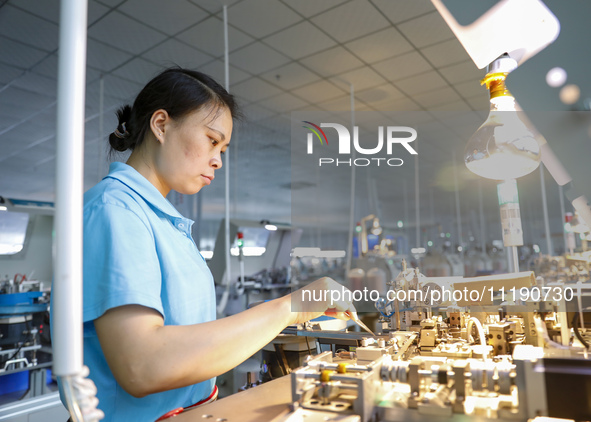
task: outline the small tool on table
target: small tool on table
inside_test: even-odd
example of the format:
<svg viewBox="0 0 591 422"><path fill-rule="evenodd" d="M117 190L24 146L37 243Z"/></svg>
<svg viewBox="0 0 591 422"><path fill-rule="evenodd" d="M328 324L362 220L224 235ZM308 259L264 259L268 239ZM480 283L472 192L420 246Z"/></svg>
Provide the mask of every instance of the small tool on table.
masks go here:
<svg viewBox="0 0 591 422"><path fill-rule="evenodd" d="M363 329L368 332L373 336L377 336L373 333L373 331L368 328L359 318L356 312L347 311L346 314L357 324Z"/></svg>

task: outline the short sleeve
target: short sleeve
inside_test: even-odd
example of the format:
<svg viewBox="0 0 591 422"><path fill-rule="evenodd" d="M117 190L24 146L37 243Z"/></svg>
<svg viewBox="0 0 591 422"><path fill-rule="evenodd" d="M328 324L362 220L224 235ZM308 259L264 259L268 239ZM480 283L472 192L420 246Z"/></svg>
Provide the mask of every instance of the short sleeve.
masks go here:
<svg viewBox="0 0 591 422"><path fill-rule="evenodd" d="M161 271L153 234L148 226L137 213L123 205L99 203L84 209L84 220L83 281L84 285L83 316L84 322L89 322L99 317L109 309L120 306L134 304L152 308L163 314L163 308L161 298Z"/></svg>

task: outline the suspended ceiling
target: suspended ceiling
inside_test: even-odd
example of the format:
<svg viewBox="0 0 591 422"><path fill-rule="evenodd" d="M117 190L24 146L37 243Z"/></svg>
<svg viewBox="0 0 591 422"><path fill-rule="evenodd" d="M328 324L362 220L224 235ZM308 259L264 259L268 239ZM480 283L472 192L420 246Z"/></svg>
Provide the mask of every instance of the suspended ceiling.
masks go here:
<svg viewBox="0 0 591 422"><path fill-rule="evenodd" d="M229 23L230 91L237 96L247 116L234 133L230 156L232 213L235 217L290 221L291 192L291 172L290 147L291 113L302 111L346 111L351 109L350 89L353 85L355 111L394 112L460 112L477 127L487 114L489 98L479 82L484 72L476 67L429 0L193 0L89 0L85 151L85 189L89 188L106 174L109 159L105 138L115 128L114 110L124 103L131 102L143 85L163 67L177 65L198 69L224 82L222 5L226 3ZM0 196L52 201L54 197L56 93L59 15L59 0L9 0L0 6ZM589 60L586 45L591 32L587 21L591 13L591 5L582 1L560 2L546 2L562 23L560 39L511 74L510 87L525 110L556 110L584 109L585 95L591 95L591 85L588 81ZM449 169L453 159L458 159L462 213L473 213L478 201L475 178L466 173L461 163L464 139L443 145L434 133L421 139L419 166L423 219L433 225L439 214L455 215ZM384 180L377 185L377 201L396 205L406 201L406 217L414 218L414 165L409 164L396 173L396 181ZM569 74L569 82L580 86L583 96L573 107L560 103L557 89L548 87L543 77L554 66L563 66ZM217 219L223 213L224 171L203 194L203 219ZM524 207L532 220L541 221L539 176L535 174L521 180ZM494 183L482 180L487 218L498 219ZM546 175L551 217L559 224L560 216L555 183ZM193 198L172 195L171 200L190 215ZM339 207L348 215L348 198L339 198ZM566 149L566 140L555 140L554 150ZM465 12L479 12L467 1L461 4ZM403 213L399 207L389 219L396 222ZM579 179L590 171L577 168ZM100 100L101 83L104 90L102 109ZM364 195L366 190L362 185L357 194Z"/></svg>

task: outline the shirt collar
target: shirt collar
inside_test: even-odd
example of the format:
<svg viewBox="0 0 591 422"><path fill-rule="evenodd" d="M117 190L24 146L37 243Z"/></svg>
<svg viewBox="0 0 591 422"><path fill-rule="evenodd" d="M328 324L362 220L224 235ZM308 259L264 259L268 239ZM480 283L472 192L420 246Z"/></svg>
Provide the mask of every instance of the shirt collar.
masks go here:
<svg viewBox="0 0 591 422"><path fill-rule="evenodd" d="M180 219L184 220L188 223L189 229L193 221L182 216L178 211L158 190L154 185L150 183L147 179L131 166L121 162L114 162L110 164L109 173L105 178L112 178L118 180L123 183L139 195L152 207L167 215L172 222L176 225L176 220Z"/></svg>

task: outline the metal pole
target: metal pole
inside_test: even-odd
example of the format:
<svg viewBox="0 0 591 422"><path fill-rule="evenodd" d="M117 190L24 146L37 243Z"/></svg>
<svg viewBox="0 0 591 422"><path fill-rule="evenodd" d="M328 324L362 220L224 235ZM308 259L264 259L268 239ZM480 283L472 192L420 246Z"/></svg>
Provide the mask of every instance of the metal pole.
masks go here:
<svg viewBox="0 0 591 422"><path fill-rule="evenodd" d="M231 247L230 238L230 168L230 158L229 149L226 150L225 165L225 240L226 282L229 287L231 278L231 258L230 251ZM228 34L228 29L227 6L223 5L224 29L224 59L225 81L225 88L229 93L229 57Z"/></svg>
<svg viewBox="0 0 591 422"><path fill-rule="evenodd" d="M61 0L58 76L56 186L55 243L56 250L53 288L53 365L56 376L72 376L80 373L83 365L82 308L82 257L83 241L82 234L84 135L85 87L87 24L87 10L88 4L86 0Z"/></svg>
<svg viewBox="0 0 591 422"><path fill-rule="evenodd" d="M421 248L420 235L420 202L419 179L419 172L418 155L415 155L415 217L416 225L415 232L416 236L415 243L417 248ZM418 149L418 141L415 141L415 148Z"/></svg>
<svg viewBox="0 0 591 422"><path fill-rule="evenodd" d="M563 187L559 184L559 198L560 202L561 218L561 228L563 236L564 246L564 252L566 253L568 250L567 236L566 232L564 228L565 210Z"/></svg>
<svg viewBox="0 0 591 422"><path fill-rule="evenodd" d="M517 246L507 246L508 270L509 273L519 272L519 261L518 250Z"/></svg>
<svg viewBox="0 0 591 422"><path fill-rule="evenodd" d="M486 254L486 234L484 213L482 188L480 179L478 180L479 206L480 229L480 234L481 248L483 253Z"/></svg>
<svg viewBox="0 0 591 422"><path fill-rule="evenodd" d="M409 220L409 204L408 191L407 180L404 180L403 182L404 216L404 228L403 232L407 238L407 249L404 253L408 254L410 251L410 238L409 225L410 227Z"/></svg>
<svg viewBox="0 0 591 422"><path fill-rule="evenodd" d="M462 265L463 263L464 257L463 242L462 223L460 206L459 187L457 175L457 170L456 165L455 154L453 154L452 157L453 168L454 180L455 193L456 215L457 222L458 240L461 247L462 247L460 253L462 260Z"/></svg>
<svg viewBox="0 0 591 422"><path fill-rule="evenodd" d="M353 239L355 224L354 218L355 214L355 185L356 179L355 170L356 166L352 166L351 179L350 213L349 230L347 254L346 272L345 277L347 277L349 271L350 271L352 263ZM351 117L351 133L354 134L355 122L355 97L353 84L350 84ZM355 149L353 149L352 155L352 159L355 160ZM361 251L361 245L358 245L358 250Z"/></svg>
<svg viewBox="0 0 591 422"><path fill-rule="evenodd" d="M547 254L552 257L553 251L551 240L551 236L549 224L548 209L546 194L544 174L544 164L540 163L539 169L542 195L543 211L544 218L545 234L547 250Z"/></svg>

